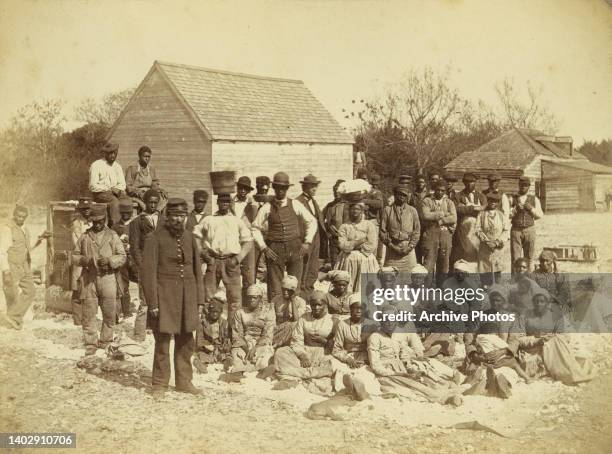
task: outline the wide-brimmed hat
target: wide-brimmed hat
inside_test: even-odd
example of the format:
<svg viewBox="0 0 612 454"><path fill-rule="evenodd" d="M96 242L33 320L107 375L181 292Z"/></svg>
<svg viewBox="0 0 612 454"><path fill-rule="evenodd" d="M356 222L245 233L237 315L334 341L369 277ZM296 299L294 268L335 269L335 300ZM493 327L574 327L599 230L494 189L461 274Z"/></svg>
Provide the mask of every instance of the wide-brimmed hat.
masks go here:
<svg viewBox="0 0 612 454"><path fill-rule="evenodd" d="M316 176L312 174L308 174L299 182L302 184L317 185L321 182Z"/></svg>
<svg viewBox="0 0 612 454"><path fill-rule="evenodd" d="M237 186L241 186L246 188L250 191L252 191L254 189L251 185L251 181L249 177L247 176L240 176L236 184Z"/></svg>
<svg viewBox="0 0 612 454"><path fill-rule="evenodd" d="M284 172L278 172L273 175L272 185L282 186L286 187L293 186L290 182L288 174Z"/></svg>

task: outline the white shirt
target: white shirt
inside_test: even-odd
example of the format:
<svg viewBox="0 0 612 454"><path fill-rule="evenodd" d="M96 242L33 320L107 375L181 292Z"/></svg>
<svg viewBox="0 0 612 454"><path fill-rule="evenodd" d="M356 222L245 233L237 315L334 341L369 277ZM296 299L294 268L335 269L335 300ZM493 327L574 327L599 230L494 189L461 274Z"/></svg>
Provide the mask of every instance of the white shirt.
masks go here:
<svg viewBox="0 0 612 454"><path fill-rule="evenodd" d="M263 236L268 230L268 218L270 213L271 207L270 203L265 203L258 212L256 217L253 222L252 227L253 238L261 250L267 247ZM317 231L317 221L305 206L297 200L292 199L292 203L293 209L298 217L304 224L306 233L305 234L304 242L311 244ZM284 207L287 206L287 197L280 202L280 207Z"/></svg>
<svg viewBox="0 0 612 454"><path fill-rule="evenodd" d="M9 225L0 225L0 271L8 271L9 269L8 256L7 251L11 248L13 244L13 240L11 228ZM23 231L27 242L30 237L28 230L25 225L17 226ZM31 245L27 243L26 247L29 251L31 249Z"/></svg>
<svg viewBox="0 0 612 454"><path fill-rule="evenodd" d="M541 218L543 217L543 213L539 199L539 198L534 196L535 201L534 208L531 213L536 220ZM529 194L525 194L523 195L518 195L517 198L517 204L522 204L526 203ZM515 212L515 210L514 209L510 216L514 216Z"/></svg>
<svg viewBox="0 0 612 454"><path fill-rule="evenodd" d="M253 240L250 230L243 221L232 213L221 215L218 212L213 215L204 217L204 219L194 227L193 232L196 237L201 240L202 248L206 250L210 250L219 255L240 254L242 244Z"/></svg>
<svg viewBox="0 0 612 454"><path fill-rule="evenodd" d="M89 172L89 188L91 192L102 192L109 191L112 189L117 189L122 191L126 191L126 184L124 174L121 165L116 161L111 165L104 159L98 159L91 164Z"/></svg>

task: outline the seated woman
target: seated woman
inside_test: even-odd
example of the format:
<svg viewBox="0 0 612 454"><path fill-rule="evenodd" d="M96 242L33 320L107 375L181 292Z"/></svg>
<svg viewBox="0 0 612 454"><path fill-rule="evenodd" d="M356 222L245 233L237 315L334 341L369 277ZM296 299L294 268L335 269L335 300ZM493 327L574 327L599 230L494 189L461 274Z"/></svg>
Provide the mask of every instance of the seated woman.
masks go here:
<svg viewBox="0 0 612 454"><path fill-rule="evenodd" d="M364 214L365 204L359 201L353 201L349 203L349 222L341 225L339 229L338 238L338 243L340 252L336 269L347 271L350 276L351 286L347 289L351 293L361 293L361 273L377 273L379 269L379 264L376 258L376 253L378 242L376 228L372 222L364 218Z"/></svg>
<svg viewBox="0 0 612 454"><path fill-rule="evenodd" d="M201 321L196 330L196 349L193 362L195 368L201 373L206 373L208 364L221 363L225 363L230 356L231 344L227 321L221 315L223 311L224 302L214 297L210 301L205 315L201 317Z"/></svg>
<svg viewBox="0 0 612 454"><path fill-rule="evenodd" d="M380 329L369 336L367 343L370 366L377 377L383 393L396 394L416 400L422 400L431 402L461 404L461 388L451 381L444 381L440 383L434 383L432 379L425 384L420 381L423 375L419 368L411 365L412 353L406 343L400 341L393 335L396 323L383 316L398 313L394 306L385 304L381 308L383 319L380 323Z"/></svg>
<svg viewBox="0 0 612 454"><path fill-rule="evenodd" d="M273 341L272 345L275 349L281 347L290 345L291 339L292 331L296 323L309 309L303 299L296 294L298 282L296 277L288 275L281 281L282 293L271 300L271 304L274 308L276 319L276 326L274 330Z"/></svg>
<svg viewBox="0 0 612 454"><path fill-rule="evenodd" d="M466 345L466 356L464 367L467 378L466 382L472 386L465 394L489 395L502 398L509 398L511 394L511 387L520 377L530 384L531 380L521 366L507 342L512 323L501 321L479 323L474 333L473 339L470 344ZM488 314L506 313L508 289L499 285L494 285L489 288L488 297L490 308L484 312Z"/></svg>
<svg viewBox="0 0 612 454"><path fill-rule="evenodd" d="M246 295L247 299L243 307L235 312L232 322L232 372L260 370L268 366L270 358L275 354L272 345L273 335L275 324L275 318L274 313L270 306L262 304L263 296L263 290L254 284L247 289Z"/></svg>
<svg viewBox="0 0 612 454"><path fill-rule="evenodd" d="M524 316L519 316L511 329L508 343L513 351L518 352L527 371L528 375L538 377L548 374L554 379L567 384L574 384L591 380L595 374L594 365L586 358L578 358L574 353L568 339L564 336L567 326L567 319L558 311L553 310L548 293L542 289L536 289L533 295L533 308L526 312Z"/></svg>
<svg viewBox="0 0 612 454"><path fill-rule="evenodd" d="M571 311L570 300L570 287L567 275L558 273L555 253L551 251L543 251L539 258L539 265L532 275L534 281L542 288L548 291L551 297L551 302L558 304L564 313L568 315Z"/></svg>
<svg viewBox="0 0 612 454"><path fill-rule="evenodd" d="M332 389L331 377L334 373L331 354L333 343L333 337L336 320L329 314L324 293L315 289L308 297L311 312L304 315L298 320L294 327L290 346L278 348L274 356L273 362L279 379L292 381L301 380L306 387L313 392L325 395L332 395ZM316 380L325 378L326 380Z"/></svg>
<svg viewBox="0 0 612 454"><path fill-rule="evenodd" d="M380 394L380 386L372 372L364 366L368 365L367 338L372 331L363 328L362 303L357 299L350 303L350 318L339 322L335 332L332 352L335 362L334 389L339 392L346 386L350 394L358 400L363 400L371 394L376 395Z"/></svg>
<svg viewBox="0 0 612 454"><path fill-rule="evenodd" d="M341 270L332 270L327 273L327 277L331 280L331 288L325 296L329 311L330 314L337 315L342 319L349 317L349 298L353 292L349 292L350 276L348 272Z"/></svg>

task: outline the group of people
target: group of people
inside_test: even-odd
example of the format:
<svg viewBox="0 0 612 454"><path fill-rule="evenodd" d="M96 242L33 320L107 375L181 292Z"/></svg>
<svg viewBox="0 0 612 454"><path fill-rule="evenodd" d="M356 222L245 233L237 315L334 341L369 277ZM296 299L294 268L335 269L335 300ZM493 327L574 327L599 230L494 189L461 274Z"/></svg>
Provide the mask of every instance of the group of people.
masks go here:
<svg viewBox="0 0 612 454"><path fill-rule="evenodd" d="M528 278L534 253L534 221L543 215L538 199L529 192L530 180L520 179L518 194L510 197L498 190L499 175L490 175L488 191L476 192L474 174L463 176L464 190L455 193L452 177L430 174L429 188L424 175L417 175L414 188L409 177L403 175L388 200L379 188L379 176L335 183L334 200L321 209L314 197L321 182L311 173L300 181L302 192L296 199L286 196L292 184L286 172L257 177L254 189L248 176L240 176L233 187L214 188L217 208L206 216L209 193L201 188L194 191L192 211L184 199L168 197L156 184L149 147L140 147L138 166L130 166L124 175L116 160L117 144L104 145L104 158L93 163L90 170L91 199L81 198L72 225L74 248L72 256L75 323L83 326L86 356L112 343L116 322L132 315L129 281L138 283L140 304L135 319L134 338L145 338L145 320L155 339L151 392L160 399L168 389L170 374L170 340L174 338L175 390L192 394L202 393L192 383L193 366L205 373L209 364L222 363L228 372L239 376L247 371L257 371L261 377L277 377L280 388L300 382L314 392L329 394L346 389L360 400L372 394L394 393L434 402L459 404L464 393L508 393L507 377L494 372L506 367L525 381L546 372L568 383L587 380L593 375L589 364L575 358L557 337L563 327L552 333L540 333L538 319L556 314L555 307L572 304L566 284L556 271L553 258L543 253L537 273L551 276ZM487 324L467 327L460 333L429 332L426 325L414 330L399 330L389 319L370 327L371 312L362 280L364 273L375 274L381 287L394 285L400 274L414 286L458 287L472 285L465 275L477 271L488 287L489 310L506 309L509 296L494 285L502 268L498 254L508 241L508 229L513 259L518 271L514 298L532 296L514 327ZM21 216L16 210L9 257L29 251L18 242ZM400 311L400 305L384 304L381 311L390 314ZM457 364L457 345L465 345L463 364ZM100 333L95 329L98 306L103 317ZM328 291L319 291L321 279L330 281ZM526 294L524 279L533 283ZM558 371L559 360L566 369Z"/></svg>

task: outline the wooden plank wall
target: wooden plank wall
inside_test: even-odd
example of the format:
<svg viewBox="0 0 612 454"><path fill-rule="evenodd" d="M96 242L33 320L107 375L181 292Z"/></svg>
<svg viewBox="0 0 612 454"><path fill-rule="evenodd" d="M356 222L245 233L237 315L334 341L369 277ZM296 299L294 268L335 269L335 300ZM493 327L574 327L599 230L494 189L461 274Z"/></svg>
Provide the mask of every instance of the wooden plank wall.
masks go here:
<svg viewBox="0 0 612 454"><path fill-rule="evenodd" d="M558 164L554 162L542 161L542 175L544 183L544 189L545 195L544 200L545 210L549 211L554 210L595 210L595 204L593 178L593 174L587 170L579 169Z"/></svg>
<svg viewBox="0 0 612 454"><path fill-rule="evenodd" d="M460 172L448 172L453 176L457 177L459 181L455 184L454 188L458 191L463 189L462 177L465 172L471 172L476 174L479 179L477 183L477 190L484 191L488 186L488 182L487 177L492 173L499 173L502 179L499 186L502 191L508 194L515 194L518 190L518 179L522 174L522 170L508 169L485 169L467 170ZM534 185L532 185L531 190L534 191Z"/></svg>
<svg viewBox="0 0 612 454"><path fill-rule="evenodd" d="M299 182L307 173L313 173L322 182L319 187L316 198L321 207L333 199L332 188L337 179L343 179L348 180L352 178L353 160L352 145L318 144L239 143L222 142L214 142L212 148L212 160L214 170L237 170L238 176L245 175L250 177L254 187L256 175L267 175L272 179L273 174L278 171L285 171L294 185L290 188L289 197L295 197L301 193L301 187Z"/></svg>
<svg viewBox="0 0 612 454"><path fill-rule="evenodd" d="M605 210L607 209L605 201L607 191L612 188L612 175L600 174L594 176L594 184L595 202L597 210Z"/></svg>
<svg viewBox="0 0 612 454"><path fill-rule="evenodd" d="M154 72L146 82L142 90L128 106L127 110L112 134L111 140L120 144L118 160L125 170L127 166L137 162L137 150L143 145L148 145L152 150L152 164L156 169L163 188L167 190L170 197L184 197L191 205L193 189L200 188L210 190L209 172L211 168L211 144L202 133L195 122L174 94L171 89L159 73Z"/></svg>

